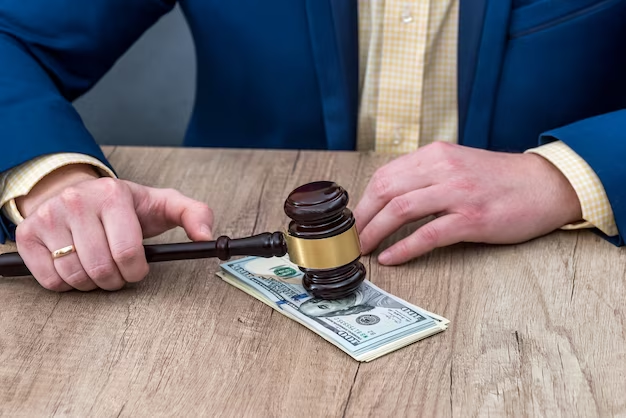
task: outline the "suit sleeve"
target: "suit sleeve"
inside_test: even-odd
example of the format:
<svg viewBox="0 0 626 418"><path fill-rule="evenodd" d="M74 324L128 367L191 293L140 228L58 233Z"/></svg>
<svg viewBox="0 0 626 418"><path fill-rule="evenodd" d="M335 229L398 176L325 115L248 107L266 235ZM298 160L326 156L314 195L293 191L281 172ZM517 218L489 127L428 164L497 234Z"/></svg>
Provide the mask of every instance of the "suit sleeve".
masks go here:
<svg viewBox="0 0 626 418"><path fill-rule="evenodd" d="M624 245L626 234L626 109L586 119L546 132L540 136L540 144L545 144L559 139L568 146L590 166L602 183L612 210L617 228L617 236L608 236L600 231L596 231L609 241L618 246Z"/></svg>
<svg viewBox="0 0 626 418"><path fill-rule="evenodd" d="M173 8L176 0L97 0L83 1L61 0L0 1L0 174L38 156L58 153L78 153L91 156L110 166L96 143L86 129L71 102L92 87L111 67L120 56L158 19ZM12 225L4 218L0 218L0 243L12 230Z"/></svg>

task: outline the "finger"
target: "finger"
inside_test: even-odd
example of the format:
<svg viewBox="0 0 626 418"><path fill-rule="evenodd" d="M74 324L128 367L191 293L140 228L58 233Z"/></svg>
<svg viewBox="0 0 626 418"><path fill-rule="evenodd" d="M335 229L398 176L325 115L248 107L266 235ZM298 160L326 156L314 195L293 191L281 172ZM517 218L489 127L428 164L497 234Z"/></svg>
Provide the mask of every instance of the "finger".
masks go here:
<svg viewBox="0 0 626 418"><path fill-rule="evenodd" d="M371 220L359 235L363 254L367 254L372 251L386 238L407 223L421 219L427 216L443 212L446 208L448 201L447 195L442 187L436 186L432 186L412 191L394 198Z"/></svg>
<svg viewBox="0 0 626 418"><path fill-rule="evenodd" d="M62 219L63 225L55 228L53 233L42 232L42 240L51 251L74 244L75 252L54 260L54 264L61 278L73 288L84 291L89 291L100 287L113 290L119 288L119 272L111 269L111 264L100 260L106 260L106 241L100 220L97 218L95 210L91 208L90 204L97 203L102 198L107 199L107 195L100 189L96 190L82 190L71 187L65 189L54 205L37 209L44 215L50 215Z"/></svg>
<svg viewBox="0 0 626 418"><path fill-rule="evenodd" d="M395 244L381 254L378 259L381 264L388 265L395 265L403 263L427 253L437 248L446 246L461 242L469 236L468 232L470 227L467 221L463 216L456 214L450 214L435 219L419 228L411 235Z"/></svg>
<svg viewBox="0 0 626 418"><path fill-rule="evenodd" d="M127 182L135 199L135 205L144 236L153 236L161 233L176 226L180 226L184 228L189 238L195 241L212 240L213 213L206 204L190 198L173 189L165 189L149 188L133 183Z"/></svg>
<svg viewBox="0 0 626 418"><path fill-rule="evenodd" d="M97 286L85 271L80 261L78 253L81 249L75 245L75 252L69 254L53 260L54 266L59 275L63 281L75 289L83 291L90 291L96 289ZM43 235L42 241L50 253L70 245L74 244L73 237L68 227L56 229L53 233Z"/></svg>
<svg viewBox="0 0 626 418"><path fill-rule="evenodd" d="M371 179L354 211L354 215L358 231L363 231L369 223L392 199L405 194L411 191L427 187L432 184L429 176L424 173L415 166L409 165L410 160L406 159L402 159L393 162L379 170Z"/></svg>
<svg viewBox="0 0 626 418"><path fill-rule="evenodd" d="M102 222L106 235L105 242L108 242L106 250L119 271L124 280L128 282L136 282L140 281L146 277L149 271L149 267L146 258L142 240L143 236L141 226L137 217L130 195L127 195L127 201L116 205L106 210L101 214Z"/></svg>
<svg viewBox="0 0 626 418"><path fill-rule="evenodd" d="M19 252L26 266L41 286L49 290L60 292L64 292L72 289L72 287L63 281L57 272L53 262L52 255L46 246L35 236L34 232L31 233L30 222L25 221L17 227L16 235L16 244Z"/></svg>
<svg viewBox="0 0 626 418"><path fill-rule="evenodd" d="M183 227L189 238L195 241L212 240L212 231L213 215L211 210L207 205L187 197L177 191L167 190L158 190L157 193L160 199L164 200L163 209L163 216L169 222L179 226Z"/></svg>
<svg viewBox="0 0 626 418"><path fill-rule="evenodd" d="M89 278L94 282L96 286L102 289L112 291L120 289L126 284L114 260L109 247L109 243L102 223L95 213L91 213L75 218L71 225L71 230L78 258L84 270ZM123 222L124 218L119 218Z"/></svg>

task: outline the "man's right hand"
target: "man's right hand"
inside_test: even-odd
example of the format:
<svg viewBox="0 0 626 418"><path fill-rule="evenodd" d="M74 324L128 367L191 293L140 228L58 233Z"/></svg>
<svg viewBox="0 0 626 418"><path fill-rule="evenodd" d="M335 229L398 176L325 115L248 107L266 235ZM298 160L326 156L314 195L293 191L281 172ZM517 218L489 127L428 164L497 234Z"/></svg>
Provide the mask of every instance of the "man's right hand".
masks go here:
<svg viewBox="0 0 626 418"><path fill-rule="evenodd" d="M141 239L155 236L177 226L183 227L189 238L195 241L211 240L212 213L207 205L187 197L175 190L150 188L131 182L109 178L98 178L90 165L72 165L58 169L39 182L28 195L17 199L18 207L25 219L17 228L16 235L17 248L26 265L37 280L44 288L56 291L65 291L73 289L88 291L98 288L113 290L121 289L126 282L136 282L142 280L149 271ZM76 252L53 260L51 252L73 244Z"/></svg>

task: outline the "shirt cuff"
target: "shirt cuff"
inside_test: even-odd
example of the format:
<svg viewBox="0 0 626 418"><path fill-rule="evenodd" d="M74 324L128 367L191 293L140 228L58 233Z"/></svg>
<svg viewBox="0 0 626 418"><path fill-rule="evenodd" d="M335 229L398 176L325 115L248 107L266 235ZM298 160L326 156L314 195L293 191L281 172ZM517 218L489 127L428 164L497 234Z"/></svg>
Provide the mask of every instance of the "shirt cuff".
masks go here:
<svg viewBox="0 0 626 418"><path fill-rule="evenodd" d="M563 173L574 189L579 199L582 211L583 222L566 225L560 229L576 229L596 227L608 236L616 236L618 232L612 209L604 188L598 176L588 164L581 157L562 141L556 141L525 151L540 155L548 160Z"/></svg>
<svg viewBox="0 0 626 418"><path fill-rule="evenodd" d="M18 197L27 195L39 181L52 172L62 167L73 164L86 164L94 166L103 177L116 177L114 172L96 158L86 155L74 153L58 153L38 157L0 174L0 206L5 216L16 225L22 222L24 219L17 208L15 200Z"/></svg>

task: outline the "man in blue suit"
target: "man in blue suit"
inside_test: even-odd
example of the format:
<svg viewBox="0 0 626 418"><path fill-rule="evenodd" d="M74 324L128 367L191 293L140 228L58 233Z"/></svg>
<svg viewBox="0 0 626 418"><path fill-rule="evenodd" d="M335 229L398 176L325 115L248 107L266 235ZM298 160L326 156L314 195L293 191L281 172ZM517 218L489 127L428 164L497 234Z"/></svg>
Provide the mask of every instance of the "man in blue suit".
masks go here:
<svg viewBox="0 0 626 418"><path fill-rule="evenodd" d="M623 50L626 33L626 0L441 0L423 1L291 0L214 2L202 0L179 0L194 36L198 63L197 101L185 140L187 146L208 146L392 151L406 154L376 172L355 211L365 254L403 224L434 214L436 218L378 256L382 264L398 264L438 247L462 241L508 243L524 241L560 228L592 228L616 245L622 245L626 227L625 187L626 125L626 55ZM44 287L55 290L119 289L126 282L141 280L149 271L141 246L142 237L155 235L176 225L183 226L192 240L210 239L211 209L176 192L155 189L118 179L70 103L89 89L145 30L174 6L175 0L31 0L0 3L0 173L1 239L12 236L17 223L17 246L31 272Z"/></svg>

